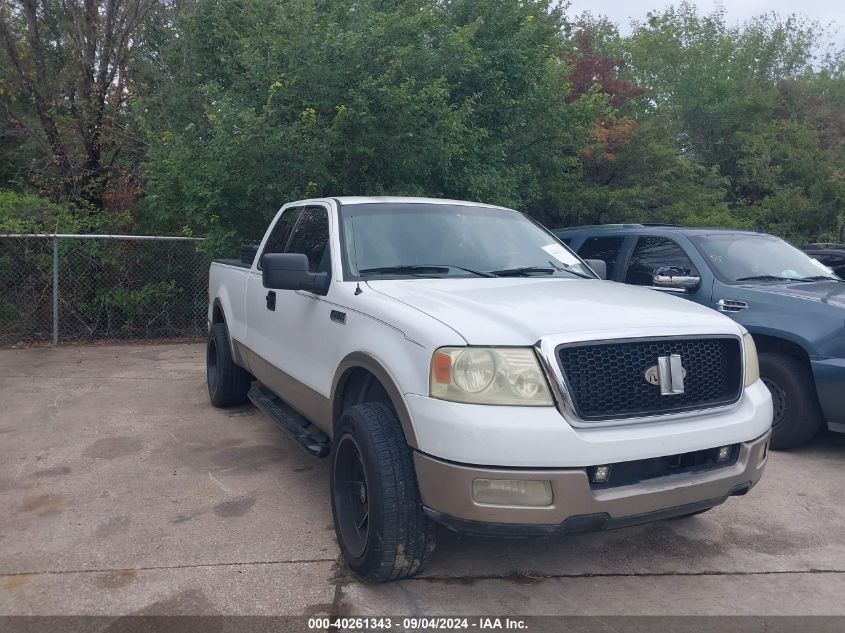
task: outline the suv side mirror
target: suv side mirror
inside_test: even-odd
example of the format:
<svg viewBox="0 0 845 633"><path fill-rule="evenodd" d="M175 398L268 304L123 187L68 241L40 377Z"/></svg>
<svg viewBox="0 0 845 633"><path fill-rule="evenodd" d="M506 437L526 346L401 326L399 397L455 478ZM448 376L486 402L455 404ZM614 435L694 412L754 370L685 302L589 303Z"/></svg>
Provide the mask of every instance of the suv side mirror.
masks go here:
<svg viewBox="0 0 845 633"><path fill-rule="evenodd" d="M262 280L265 288L291 290L303 290L322 295L327 294L330 280L327 273L313 273L308 271L308 259L306 255L301 253L268 253L263 256L262 262Z"/></svg>
<svg viewBox="0 0 845 633"><path fill-rule="evenodd" d="M663 266L654 270L652 278L654 287L686 291L695 290L701 285L701 276L691 275L689 270L675 266Z"/></svg>
<svg viewBox="0 0 845 633"><path fill-rule="evenodd" d="M584 262L598 275L600 279L605 280L607 279L607 265L604 260L596 259L585 259Z"/></svg>

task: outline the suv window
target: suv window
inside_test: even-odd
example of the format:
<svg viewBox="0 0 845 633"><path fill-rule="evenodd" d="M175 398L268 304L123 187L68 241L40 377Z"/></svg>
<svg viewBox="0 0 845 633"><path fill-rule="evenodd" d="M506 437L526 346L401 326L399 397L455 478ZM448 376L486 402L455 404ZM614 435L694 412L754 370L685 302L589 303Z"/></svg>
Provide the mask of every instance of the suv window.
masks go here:
<svg viewBox="0 0 845 633"><path fill-rule="evenodd" d="M586 239L578 250L578 255L583 259L597 259L605 261L607 268L607 278L612 279L614 269L618 259L619 252L625 239L623 235L619 237L594 237Z"/></svg>
<svg viewBox="0 0 845 633"><path fill-rule="evenodd" d="M814 255L811 253L807 253L816 259L821 263L830 268L839 276L842 277L845 272L845 256L831 255Z"/></svg>
<svg viewBox="0 0 845 633"><path fill-rule="evenodd" d="M261 257L258 263L258 269L260 270L264 255L270 253L283 253L292 229L302 208L289 208L283 212L273 229L267 241Z"/></svg>
<svg viewBox="0 0 845 633"><path fill-rule="evenodd" d="M666 266L671 266L683 269L689 275L697 276L698 273L688 256L676 242L668 238L652 236L639 238L630 259L624 283L648 286L653 285L653 274L656 269Z"/></svg>
<svg viewBox="0 0 845 633"><path fill-rule="evenodd" d="M304 253L308 258L310 272L330 272L330 258L328 212L324 207L309 207L303 210L291 236L290 243L284 252L291 253Z"/></svg>

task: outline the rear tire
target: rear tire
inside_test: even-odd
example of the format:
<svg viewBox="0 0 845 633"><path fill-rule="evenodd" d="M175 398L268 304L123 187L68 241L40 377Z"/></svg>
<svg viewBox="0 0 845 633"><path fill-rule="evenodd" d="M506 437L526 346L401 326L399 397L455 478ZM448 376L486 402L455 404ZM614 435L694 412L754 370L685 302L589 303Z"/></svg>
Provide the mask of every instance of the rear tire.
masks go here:
<svg viewBox="0 0 845 633"><path fill-rule="evenodd" d="M233 362L227 328L223 322L212 325L209 335L207 346L207 383L210 400L215 407L226 407L246 403L251 381L251 375Z"/></svg>
<svg viewBox="0 0 845 633"><path fill-rule="evenodd" d="M822 422L822 415L818 404L814 381L805 364L793 357L778 353L765 352L759 355L760 372L761 378L768 388L773 398L774 416L770 445L772 449L786 449L796 447L806 443L818 432Z"/></svg>
<svg viewBox="0 0 845 633"><path fill-rule="evenodd" d="M430 560L436 545L437 525L424 514L411 453L397 417L389 406L381 403L366 403L352 406L345 410L337 423L333 437L331 479L331 501L336 534L344 559L355 574L364 582L377 583L409 577L421 571Z"/></svg>

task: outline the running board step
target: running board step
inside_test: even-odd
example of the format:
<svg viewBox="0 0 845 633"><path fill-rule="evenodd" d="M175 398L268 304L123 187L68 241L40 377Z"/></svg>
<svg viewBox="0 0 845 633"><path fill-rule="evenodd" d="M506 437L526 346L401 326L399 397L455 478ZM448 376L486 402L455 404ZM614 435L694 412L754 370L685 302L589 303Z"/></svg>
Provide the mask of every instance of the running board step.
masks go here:
<svg viewBox="0 0 845 633"><path fill-rule="evenodd" d="M252 384L248 394L249 399L263 412L294 438L308 454L321 458L328 456L330 449L330 440L329 436L296 412L257 381Z"/></svg>

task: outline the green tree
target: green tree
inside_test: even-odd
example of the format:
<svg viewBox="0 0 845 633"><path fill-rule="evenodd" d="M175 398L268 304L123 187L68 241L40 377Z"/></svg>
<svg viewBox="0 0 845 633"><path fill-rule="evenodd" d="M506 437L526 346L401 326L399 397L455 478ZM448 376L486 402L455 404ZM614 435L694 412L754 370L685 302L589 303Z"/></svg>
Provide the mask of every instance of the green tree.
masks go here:
<svg viewBox="0 0 845 633"><path fill-rule="evenodd" d="M728 203L737 223L762 225L797 241L831 236L841 212L843 197L842 63L837 55L819 60L813 54L825 34L818 25L797 17L761 16L741 26L728 26L723 9L702 17L691 4L685 3L649 16L621 46L632 61L625 74L648 91L638 104L637 120L656 120L668 133L680 156L703 167L714 170L728 182Z"/></svg>
<svg viewBox="0 0 845 633"><path fill-rule="evenodd" d="M516 2L460 0L444 3L431 0L343 2L245 0L201 1L179 20L180 38L163 52L171 78L152 97L143 116L152 143L145 171L147 209L155 221L200 232L215 231L257 236L280 203L305 196L351 194L402 194L458 197L498 202L534 211L561 202L548 196L555 182L579 166L581 148L588 142L600 100L588 95L571 103L563 50L563 15L544 1Z"/></svg>

